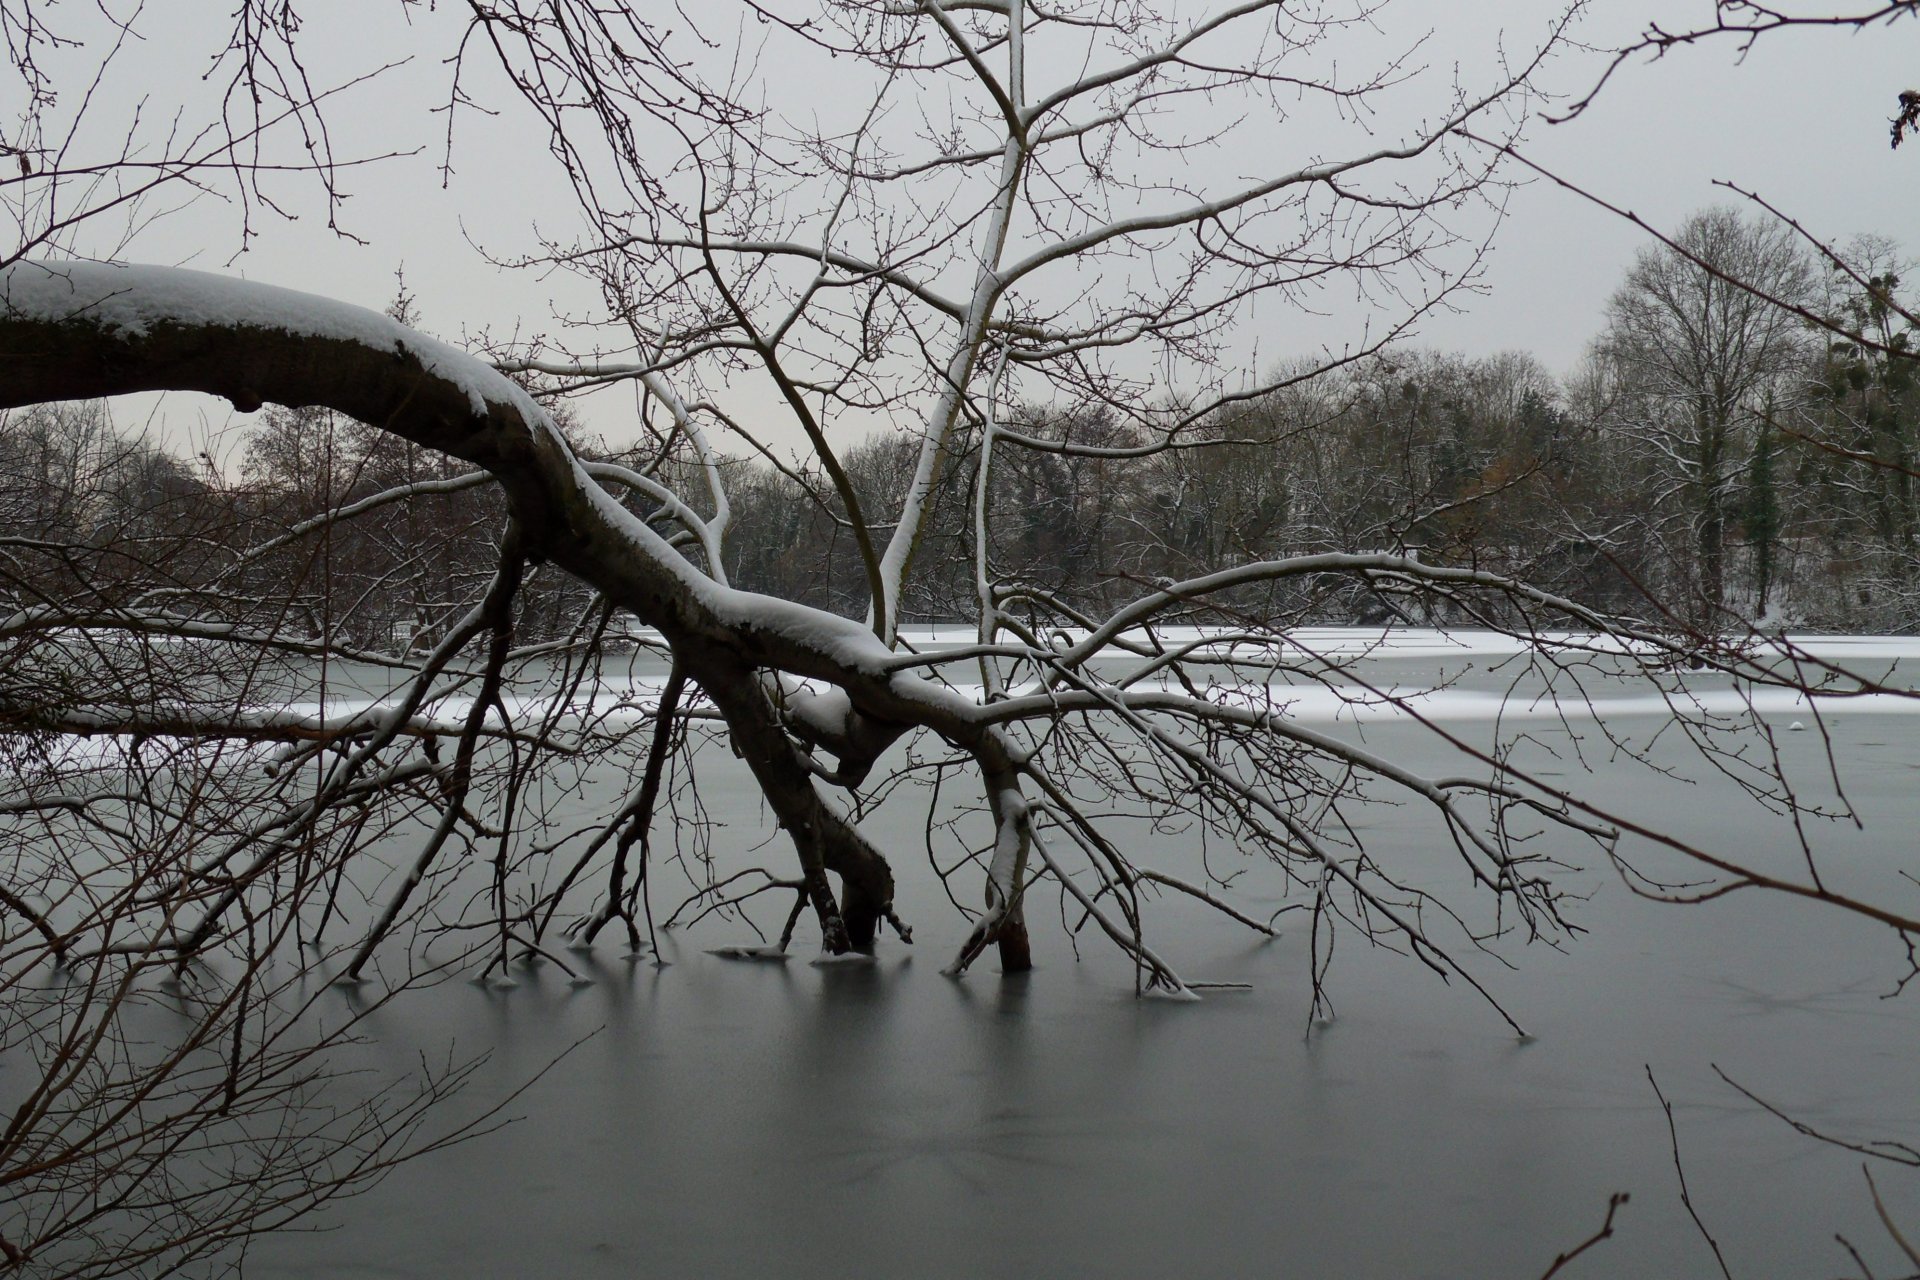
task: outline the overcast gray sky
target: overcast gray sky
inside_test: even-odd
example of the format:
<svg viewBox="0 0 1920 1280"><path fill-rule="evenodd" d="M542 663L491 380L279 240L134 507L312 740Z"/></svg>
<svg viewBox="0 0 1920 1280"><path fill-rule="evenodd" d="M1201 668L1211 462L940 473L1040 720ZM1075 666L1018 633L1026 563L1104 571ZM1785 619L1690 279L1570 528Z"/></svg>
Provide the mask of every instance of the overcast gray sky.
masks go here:
<svg viewBox="0 0 1920 1280"><path fill-rule="evenodd" d="M1592 109L1567 125L1531 125L1525 151L1542 163L1659 226L1672 228L1692 210L1736 197L1711 185L1720 178L1757 190L1824 237L1876 232L1920 248L1910 223L1920 188L1920 147L1890 152L1886 124L1898 91L1920 76L1920 20L1868 32L1792 32L1763 41L1742 61L1731 41L1676 52L1657 64L1624 67ZM454 341L479 331L526 337L555 327L555 316L582 313L596 302L568 277L503 271L485 262L474 243L505 252L525 250L535 227L567 239L571 204L549 167L528 170L512 157L542 152L543 136L511 113L493 121L469 115L455 146L455 178L442 190L435 166L444 118L424 110L445 70L425 57L366 92L344 97L334 116L339 154L422 148L422 157L355 172L343 221L366 245L333 236L310 207L296 223L260 216L253 250L231 262L230 215L202 204L157 222L120 257L194 264L379 307L393 296L395 270L404 265L426 328ZM1597 330L1605 300L1646 238L1631 225L1543 181L1516 191L1485 275L1485 294L1422 326L1420 342L1480 355L1514 347L1532 352L1557 373L1572 369ZM1497 44L1516 54L1534 45L1557 6L1540 0L1396 0L1380 19L1391 41L1431 32L1419 56L1438 79L1484 71ZM320 76L373 67L413 41L397 5L355 3L315 11L309 21L310 57ZM1580 34L1592 45L1615 45L1656 17L1671 27L1711 15L1710 0L1595 0ZM1323 319L1262 312L1259 348L1263 359L1312 348L1325 338ZM156 80L190 83L188 27L176 49L164 37L142 51ZM1567 92L1587 88L1605 58L1569 54L1552 66L1548 82ZM181 414L221 416L209 403L171 401L177 435ZM602 430L619 435L618 408L605 405L591 416ZM777 85L824 101L832 85ZM209 29L226 21L227 6L207 4ZM411 21L452 22L451 6Z"/></svg>
<svg viewBox="0 0 1920 1280"><path fill-rule="evenodd" d="M1730 181L1766 197L1816 233L1839 241L1857 233L1885 234L1920 252L1915 216L1920 209L1920 147L1890 150L1887 128L1899 91L1920 82L1920 22L1910 21L1864 33L1807 30L1784 33L1760 42L1742 63L1732 42L1676 51L1658 63L1624 67L1589 111L1567 124L1534 129L1528 155L1655 225L1671 229L1690 212L1710 204L1738 202L1736 194L1714 187L1714 180ZM1620 219L1542 181L1517 194L1487 277L1490 295L1474 302L1471 313L1428 327L1433 343L1481 352L1516 346L1534 351L1551 367L1563 371L1579 358L1607 297L1646 236ZM1710 5L1638 0L1596 5L1594 35L1618 35L1656 17L1670 27ZM1536 6L1524 0L1481 0L1518 18Z"/></svg>

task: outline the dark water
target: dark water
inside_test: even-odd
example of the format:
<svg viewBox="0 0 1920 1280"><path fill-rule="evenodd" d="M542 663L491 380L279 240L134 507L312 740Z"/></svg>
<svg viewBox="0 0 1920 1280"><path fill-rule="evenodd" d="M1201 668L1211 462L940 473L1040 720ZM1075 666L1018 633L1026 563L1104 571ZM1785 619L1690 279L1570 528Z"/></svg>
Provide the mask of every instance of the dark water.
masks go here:
<svg viewBox="0 0 1920 1280"><path fill-rule="evenodd" d="M519 1124L418 1163L321 1216L326 1232L266 1238L252 1247L246 1274L259 1277L994 1276L1535 1276L1600 1225L1610 1192L1631 1192L1614 1236L1562 1275L1709 1276L1719 1268L1680 1202L1667 1126L1644 1069L1650 1064L1672 1104L1693 1201L1737 1277L1858 1275L1833 1235L1850 1238L1879 1275L1906 1274L1870 1202L1857 1157L1800 1136L1719 1081L1711 1067L1837 1135L1920 1140L1920 994L1883 1000L1906 966L1897 940L1830 909L1748 894L1693 908L1635 900L1605 866L1572 877L1593 893L1569 952L1509 949L1515 972L1486 957L1472 967L1534 1034L1521 1042L1468 991L1348 934L1335 953L1331 982L1339 1016L1310 1030L1305 925L1264 943L1179 901L1159 900L1150 918L1165 954L1189 980L1253 982L1195 1005L1133 999L1128 970L1089 933L1076 962L1048 894L1032 903L1038 970L1010 980L983 966L959 981L939 974L964 932L917 855L918 832L898 818L900 904L920 930L912 949L890 940L874 966L839 967L724 961L703 948L756 939L729 924L663 938L667 967L621 958L610 932L588 964L596 984L577 988L551 967L526 970L513 991L451 983L401 999L374 1017L372 1053L397 1073L428 1054L490 1052L481 1080L455 1108L492 1101L592 1034L513 1106ZM1842 713L1832 720L1833 745L1867 830L1825 825L1813 833L1838 881L1915 909L1920 891L1894 873L1920 864L1920 716ZM1599 753L1592 788L1634 814L1784 868L1796 857L1788 829L1722 783L1672 784ZM1451 856L1410 810L1379 808L1365 833L1379 857L1451 875ZM1876 1165L1887 1207L1920 1238L1920 1174ZM1432 765L1444 758L1412 726L1368 727L1372 746ZM1818 733L1782 735L1790 764L1815 788L1824 770ZM708 804L752 811L738 779L709 772ZM1650 738L1663 721L1646 715L1627 727Z"/></svg>

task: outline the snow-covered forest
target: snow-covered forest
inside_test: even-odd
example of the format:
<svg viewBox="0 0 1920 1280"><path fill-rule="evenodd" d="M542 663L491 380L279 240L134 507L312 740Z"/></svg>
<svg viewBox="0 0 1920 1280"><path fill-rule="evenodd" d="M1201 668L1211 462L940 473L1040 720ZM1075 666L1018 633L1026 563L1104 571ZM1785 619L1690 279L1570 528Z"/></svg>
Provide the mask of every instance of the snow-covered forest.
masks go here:
<svg viewBox="0 0 1920 1280"><path fill-rule="evenodd" d="M991 561L1086 616L1102 615L1153 583L1286 556L1368 548L1504 573L1610 611L1703 628L1911 633L1920 625L1920 516L1913 469L1920 460L1920 386L1916 386L1898 245L1863 237L1844 247L1865 285L1821 265L1776 228L1721 207L1689 220L1681 239L1708 263L1745 273L1759 256L1774 293L1882 344L1851 343L1782 308L1758 303L1665 247L1644 251L1597 324L1590 360L1558 377L1522 351L1481 358L1401 347L1193 420L1177 403L1123 417L1101 403L1013 407L1003 431L1028 443L989 475ZM260 583L301 583L289 600L262 586L252 597L375 648L431 644L459 619L467 596L490 575L500 505L469 468L323 409L274 409L222 436L224 459L183 457L113 422L106 404L15 409L0 421L7 534L59 538L98 557L81 575L103 591L167 538L193 542L164 560L183 588L207 580L262 539L280 540L248 570ZM723 463L734 516L726 568L736 584L845 615L862 609L866 584L842 500L816 464L777 466L750 454ZM972 614L978 439L965 439L939 474L923 563L902 600L903 619L955 625ZM1440 600L1404 605L1362 583L1267 582L1198 602L1192 620L1227 624L1240 612L1310 624L1473 623L1472 612ZM846 448L841 463L863 510L897 510L914 476L915 439L883 432ZM584 587L561 578L529 585L524 628L561 636L582 606ZM617 451L576 430L587 457L689 477L695 461L648 444ZM339 507L425 481L431 489L287 536ZM43 589L51 566L21 564L8 583L15 608ZM670 532L671 516L633 494L629 506ZM1155 417L1178 447L1156 449Z"/></svg>

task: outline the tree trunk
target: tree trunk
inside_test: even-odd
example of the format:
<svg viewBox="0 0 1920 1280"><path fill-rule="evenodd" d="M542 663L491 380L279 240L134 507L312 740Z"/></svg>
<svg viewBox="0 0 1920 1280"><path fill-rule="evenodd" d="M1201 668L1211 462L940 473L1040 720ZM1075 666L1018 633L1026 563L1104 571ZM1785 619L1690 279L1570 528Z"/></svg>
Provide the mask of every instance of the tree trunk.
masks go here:
<svg viewBox="0 0 1920 1280"><path fill-rule="evenodd" d="M1024 918L1023 905L1015 908L999 931L997 942L1003 973L1026 972L1032 968L1030 937Z"/></svg>

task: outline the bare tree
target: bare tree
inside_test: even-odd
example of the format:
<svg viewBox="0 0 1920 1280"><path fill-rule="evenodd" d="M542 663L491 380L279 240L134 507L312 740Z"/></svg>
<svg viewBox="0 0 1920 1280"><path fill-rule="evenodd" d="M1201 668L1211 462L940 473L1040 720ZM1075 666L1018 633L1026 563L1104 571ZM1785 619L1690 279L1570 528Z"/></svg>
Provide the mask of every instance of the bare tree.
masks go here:
<svg viewBox="0 0 1920 1280"><path fill-rule="evenodd" d="M809 912L826 952L873 951L886 927L911 940L888 855L862 829L872 804L922 804L965 783L971 803L943 873L968 924L947 966L957 977L995 945L1006 971L1032 963L1025 903L1045 891L1129 958L1139 991L1194 996L1152 923L1157 895L1188 895L1261 934L1275 927L1234 900L1242 870L1266 872L1311 921L1317 1008L1336 931L1401 949L1518 1023L1466 957L1508 938L1562 942L1576 930L1558 870L1579 859L1613 859L1636 891L1682 901L1758 887L1847 909L1906 934L1913 915L1830 888L1800 827L1805 868L1787 873L1660 834L1435 723L1460 767L1426 775L1288 713L1304 689L1419 711L1294 630L1317 598L1357 589L1407 615L1473 621L1520 637L1541 696L1583 699L1593 679L1632 678L1682 703L1672 668L1686 658L1758 684L1804 681L1778 652L1613 616L1482 562L1471 539L1297 549L1213 539L1218 562L1138 581L1124 563L1097 609L1028 572L1021 517L1088 484L1151 486L1187 448L1250 452L1278 436L1239 433L1237 413L1372 357L1471 282L1502 192L1498 149L1463 137L1509 138L1571 14L1542 30L1537 52L1400 115L1414 51L1374 45L1380 5L1296 7L1260 0L1193 12L1149 4L844 0L792 8L750 1L729 12L769 43L744 45L723 17L678 15L673 34L622 5L471 3L453 52L448 119L468 120L489 59L537 119L588 223L580 242L538 246L518 262L585 273L618 343L467 354L378 312L223 276L24 252L75 243L81 223L51 215L87 164L65 153L6 180L22 230L0 283L0 407L173 389L334 414L464 465L394 475L229 546L189 582L136 581L109 601L41 600L9 625L74 687L117 690L95 718L131 736L261 748L272 768L215 771L232 800L215 811L143 786L123 802L182 849L106 914L73 921L22 897L16 911L43 940L181 972L313 930L339 948L332 977L397 984L440 962L504 979L513 958L590 945L610 925L641 948L661 863L678 858L697 914L770 891L792 901L778 950ZM484 573L460 575L425 652L401 652L245 588L267 557L350 533L393 505L485 485L500 497ZM780 465L794 501L846 539L860 594L813 605L741 588L728 441ZM751 771L791 862L726 875L709 860L693 748L718 733ZM259 135L314 140L325 95L305 90L288 6L246 4L232 54L236 84L278 83L285 108ZM1338 291L1366 305L1356 338L1266 373L1234 342L1263 306L1314 306ZM636 392L643 444L620 460L589 456L547 407L557 394L616 382ZM1424 809L1452 874L1388 864L1360 844L1344 810L1385 792ZM1783 812L1803 814L1752 721L1677 718L1708 760ZM383 688L310 711L235 696L271 661L377 669ZM1458 458L1401 493L1435 529L1492 470L1463 435ZM159 637L226 676L112 683L126 638ZM848 85L846 119L763 106L762 66ZM1715 878L1683 887L1639 874L1619 853L1623 830L1656 839ZM593 588L566 625L528 634L529 594L557 571ZM1170 864L1146 832L1195 824L1232 853L1232 866ZM909 610L965 606L966 641L921 651L901 629ZM621 679L616 630L667 658L664 681ZM935 557L958 545L964 593L924 591ZM856 466L835 442L879 426L896 435ZM441 901L461 862L479 869L485 890ZM1378 59L1361 75L1329 57L1348 38ZM44 807L76 803L68 774L54 769ZM40 718L63 735L80 723L53 697ZM762 426L777 404L798 461ZM593 806L589 781L612 777L617 799ZM1843 692L1878 687L1831 672Z"/></svg>
<svg viewBox="0 0 1920 1280"><path fill-rule="evenodd" d="M660 32L629 12L475 7L470 35L491 48L553 131L554 149L594 220L594 239L565 256L599 281L636 341L625 364L528 358L514 365L561 381L631 379L661 408L661 441L682 443L704 462L705 514L640 473L632 480L673 512L691 554L625 527L539 408L491 382L470 407L501 395L517 425L483 438L417 425L373 382L343 403L336 369L304 386L225 386L237 403L321 403L496 471L517 517L500 573L510 588L528 554L575 571L662 633L688 678L716 707L796 847L803 885L830 950L867 949L894 908L888 864L818 788L860 786L886 746L917 725L935 730L978 768L994 831L982 912L955 968L997 939L1009 966L1026 964L1020 900L1050 822L1124 892L1118 919L1091 908L1141 964L1145 984L1185 989L1140 938L1130 866L1024 741L1008 680L1038 678L1050 722L1061 699L1115 715L1192 785L1225 787L1219 821L1351 888L1376 910L1405 915L1272 798L1233 800L1228 768L1208 753L1210 702L1190 699L1198 738L1162 729L1079 673L1109 638L1215 591L1214 585L1150 592L1063 655L1041 641L1052 627L1093 621L1057 612L1039 585L1001 579L993 563L995 504L981 501L973 516L978 652L968 654L1001 710L966 709L923 660L892 650L901 603L929 530L935 484L949 459L972 453L988 496L995 455L1011 449L1150 456L1270 384L1227 381L1212 362L1226 328L1259 299L1295 297L1333 275L1412 297L1398 319L1332 363L1373 350L1456 288L1475 262L1470 241L1450 271L1438 255L1461 236L1442 215L1487 191L1487 172L1451 150L1450 130L1515 102L1538 57L1472 91L1447 91L1439 114L1389 146L1359 135L1351 155L1210 184L1176 172L1205 143L1166 127L1182 101L1275 106L1284 90L1338 117L1392 91L1403 77L1396 60L1360 81L1318 81L1307 58L1370 15L1291 17L1270 3L1167 19L1140 12L893 8L850 3L805 23L762 12L799 57L838 58L870 81L871 105L843 132L811 135L742 105L740 81L708 82L697 63L666 57ZM724 569L728 504L710 432L740 426L715 407L714 380L741 368L784 399L856 549L868 594L865 627L731 595ZM916 461L888 523L876 523L827 437L836 416L859 412L910 422ZM1117 448L1042 441L1003 420L1018 387L1027 399L1073 394L1137 424L1148 443ZM1232 572L1237 581L1403 570L1403 557L1259 562ZM1154 267L1051 303L1049 279L1183 242ZM928 136L890 124L906 86L956 95L953 130ZM1191 388L1166 408L1139 404L1142 360L1188 359ZM62 386L30 377L8 391L22 401L129 388ZM776 194L785 174L805 175L822 192L817 206ZM639 127L666 126L681 155L640 148ZM22 323L33 323L26 275L11 276L10 297ZM211 282L143 276L162 290L212 288ZM1118 162L1122 145L1141 145L1144 162L1131 173ZM60 287L77 269L21 267ZM563 74L578 92L564 97L536 87ZM642 549L631 567L612 568L613 547ZM1256 727L1264 712L1238 706L1227 719ZM609 543L574 544L598 520ZM596 128L573 124L574 102L585 102ZM94 299L81 325L104 337ZM1552 894L1516 890L1524 901L1550 908ZM1473 854L1508 864L1496 840ZM830 697L795 682L808 677L835 686ZM610 194L645 195L641 214ZM1154 782L1143 802L1173 802Z"/></svg>
<svg viewBox="0 0 1920 1280"><path fill-rule="evenodd" d="M1803 327L1792 314L1761 296L1807 301L1814 283L1810 263L1789 231L1721 207L1694 216L1673 236L1681 249L1643 249L1608 305L1608 321L1599 349L1621 383L1614 406L1616 429L1633 435L1659 488L1647 496L1650 513L1677 512L1683 523L1672 535L1674 561L1694 568L1677 585L1697 602L1691 615L1713 629L1727 603L1727 546L1739 490L1757 448L1767 447L1756 426L1806 395L1811 364ZM1727 275L1753 283L1750 290L1727 283Z"/></svg>
<svg viewBox="0 0 1920 1280"><path fill-rule="evenodd" d="M663 32L628 11L474 6L455 77L488 50L552 133L552 149L593 220L588 241L535 259L588 272L633 343L587 362L536 353L499 362L557 388L626 380L642 390L657 448L641 467L584 461L527 391L448 348L352 308L195 275L70 263L16 264L6 278L7 344L44 353L4 388L10 404L171 386L212 391L237 404L320 405L493 474L513 515L491 580L411 681L414 714L459 646L491 636L447 809L352 967L357 972L463 815L485 703L498 701L526 569L551 562L658 631L676 666L642 778L657 779L689 707L723 722L795 848L799 888L830 950L869 949L895 910L889 863L827 792L861 790L891 743L926 730L977 775L988 827L983 905L954 970L997 940L1007 966L1025 965L1024 886L1043 873L1071 896L1091 876L1085 908L1138 963L1143 987L1186 988L1141 932L1138 885L1166 879L1103 831L1071 783L1087 761L1143 815L1193 812L1312 891L1315 913L1400 939L1439 972L1467 976L1425 921L1428 900L1300 815L1382 782L1422 797L1458 847L1469 876L1535 932L1563 928L1558 890L1509 823L1522 816L1610 848L1612 818L1494 758L1481 781L1423 779L1289 722L1274 706L1274 675L1344 686L1350 673L1290 642L1285 619L1235 608L1233 592L1258 584L1342 582L1538 636L1554 626L1604 634L1659 667L1673 651L1661 632L1623 623L1479 565L1372 548L1252 558L1142 588L1097 618L1002 567L997 471L1020 455L1152 461L1218 429L1224 412L1370 354L1471 277L1475 245L1444 220L1461 201L1496 198L1479 150L1452 151L1455 134L1504 119L1557 38L1477 91L1449 90L1442 110L1397 141L1251 176L1209 178L1197 157L1241 134L1181 135L1174 112L1185 101L1275 106L1280 91L1341 116L1401 86L1400 60L1363 79L1315 80L1313 57L1372 14L1293 16L1268 3L1191 16L1001 5L954 10L846 3L801 17L755 7L786 56L837 61L872 90L846 127L817 131L744 103L745 72L730 57L668 56ZM848 534L865 587L864 622L736 590L726 575L730 504L716 433L772 448L725 406L724 389L746 379L774 392L810 449L794 479ZM1323 362L1252 380L1227 377L1224 336L1256 302L1299 298L1333 277L1401 299L1399 318ZM930 529L938 479L960 459L972 468L973 646L933 656L902 649L896 627ZM910 443L914 466L881 521L827 435L853 416L892 419ZM1127 430L1099 441L1023 430L1013 405L1072 399ZM1230 629L1245 688L1184 675L1218 646L1156 640L1155 626L1202 621ZM560 891L513 912L499 892L501 950L540 945ZM943 131L894 124L906 86L960 103ZM587 845L641 838L655 800L634 798ZM1592 655L1585 640L1539 649L1547 677ZM405 480L336 514L462 482ZM1177 395L1142 397L1147 370L1178 362ZM223 935L232 896L217 898L188 941ZM341 728L385 747L409 718ZM1751 389L1745 365L1730 369L1718 413ZM1734 652L1722 661L1761 680L1775 678L1765 661ZM634 920L611 890L588 916ZM969 697L948 674L966 667L985 691ZM249 45L253 75L273 57L270 41ZM1730 866L1739 884L1778 883Z"/></svg>

